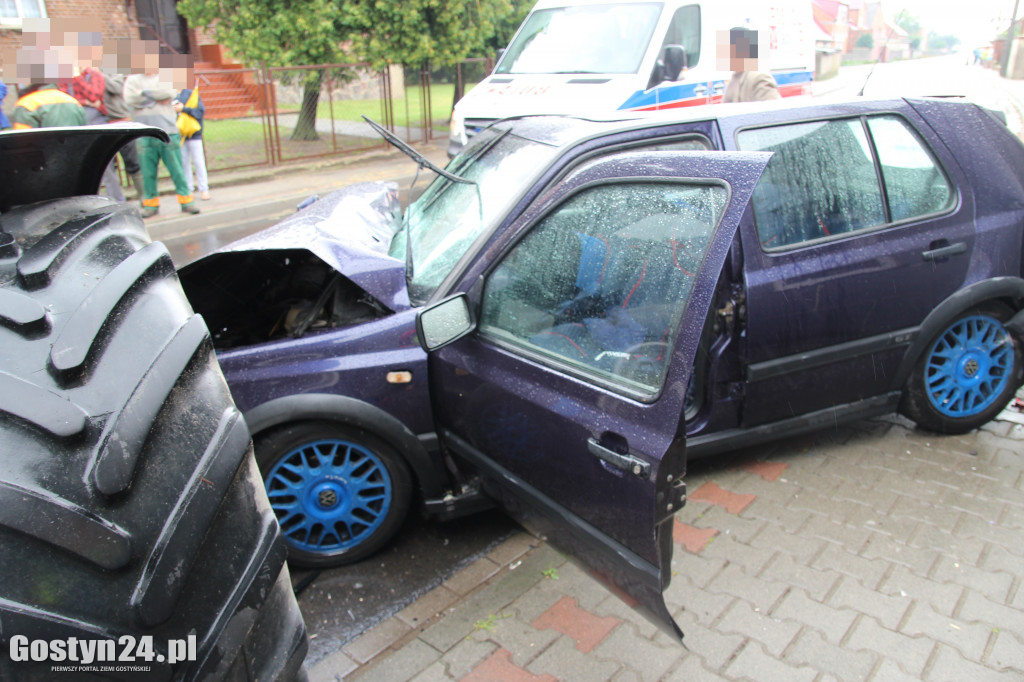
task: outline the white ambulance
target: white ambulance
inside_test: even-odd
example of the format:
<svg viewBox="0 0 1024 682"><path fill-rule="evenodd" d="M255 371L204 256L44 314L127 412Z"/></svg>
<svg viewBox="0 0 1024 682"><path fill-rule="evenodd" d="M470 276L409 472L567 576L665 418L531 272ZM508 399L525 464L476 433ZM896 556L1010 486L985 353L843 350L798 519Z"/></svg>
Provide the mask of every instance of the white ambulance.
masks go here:
<svg viewBox="0 0 1024 682"><path fill-rule="evenodd" d="M498 118L536 114L605 115L612 111L650 111L720 102L728 79L728 30L739 26L758 30L759 69L772 72L782 96L810 94L815 59L811 0L729 0L707 1L667 0L663 2L624 0L539 0L499 59L494 71L456 104L451 121L449 155L453 155L478 131Z"/></svg>

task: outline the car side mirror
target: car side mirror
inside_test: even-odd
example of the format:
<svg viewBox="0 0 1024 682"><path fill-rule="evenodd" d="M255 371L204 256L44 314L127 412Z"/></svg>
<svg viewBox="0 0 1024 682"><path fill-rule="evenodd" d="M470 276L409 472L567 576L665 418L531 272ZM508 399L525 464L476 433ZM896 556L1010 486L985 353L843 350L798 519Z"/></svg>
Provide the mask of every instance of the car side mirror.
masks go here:
<svg viewBox="0 0 1024 682"><path fill-rule="evenodd" d="M461 293L419 311L416 322L419 342L425 351L429 352L443 347L470 333L475 327L467 296Z"/></svg>
<svg viewBox="0 0 1024 682"><path fill-rule="evenodd" d="M666 80L674 81L678 80L683 70L688 68L685 46L680 45L665 45L662 61L664 68L664 76Z"/></svg>

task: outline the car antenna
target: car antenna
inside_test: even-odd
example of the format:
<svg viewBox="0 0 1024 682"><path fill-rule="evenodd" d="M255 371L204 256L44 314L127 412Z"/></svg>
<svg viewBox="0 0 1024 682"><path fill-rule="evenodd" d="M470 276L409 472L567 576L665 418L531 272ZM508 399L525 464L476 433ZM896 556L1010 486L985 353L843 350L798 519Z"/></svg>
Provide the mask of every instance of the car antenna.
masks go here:
<svg viewBox="0 0 1024 682"><path fill-rule="evenodd" d="M865 79L860 90L857 94L858 98L864 96L866 87L878 64L881 63L881 55L884 54L886 48L897 26L893 25L882 46L882 49Z"/></svg>

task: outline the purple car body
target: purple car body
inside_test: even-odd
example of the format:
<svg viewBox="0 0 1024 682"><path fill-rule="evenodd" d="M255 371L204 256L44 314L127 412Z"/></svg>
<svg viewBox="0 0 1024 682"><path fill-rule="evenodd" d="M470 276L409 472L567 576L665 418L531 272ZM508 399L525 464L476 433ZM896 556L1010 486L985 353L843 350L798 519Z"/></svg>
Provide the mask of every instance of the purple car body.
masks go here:
<svg viewBox="0 0 1024 682"><path fill-rule="evenodd" d="M428 511L447 518L496 500L512 515L548 536L627 594L664 630L681 636L661 597L668 583L673 515L685 501L685 460L831 424L899 410L933 431L962 432L992 418L1020 385L1023 312L1024 148L994 115L967 102L893 100L826 105L720 106L676 116L604 123L543 117L499 123L480 135L446 169L476 182L462 185L440 178L399 219L392 187L375 183L341 190L277 226L182 269L182 284L215 335L226 329L218 360L253 433L272 504L299 560L316 565L354 561L380 546L405 508L398 498L418 489ZM258 328L240 323L238 311L264 303L275 312Z"/></svg>

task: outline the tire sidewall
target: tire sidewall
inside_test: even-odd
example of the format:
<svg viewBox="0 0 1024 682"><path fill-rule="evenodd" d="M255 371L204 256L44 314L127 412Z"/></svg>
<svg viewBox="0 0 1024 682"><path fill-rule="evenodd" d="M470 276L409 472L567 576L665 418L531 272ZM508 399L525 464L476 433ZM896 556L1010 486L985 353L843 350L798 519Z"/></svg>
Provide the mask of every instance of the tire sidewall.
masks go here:
<svg viewBox="0 0 1024 682"><path fill-rule="evenodd" d="M367 430L327 421L306 421L286 425L256 436L254 440L257 463L264 480L281 460L297 449L315 442L325 440L337 440L350 442L368 450L381 461L390 479L391 485L390 506L380 526L366 539L353 547L325 552L308 551L297 547L287 539L289 562L297 566L312 568L328 568L357 562L375 553L390 540L400 527L407 513L412 493L412 481L408 467L397 451L383 439Z"/></svg>
<svg viewBox="0 0 1024 682"><path fill-rule="evenodd" d="M1009 378L1000 395L985 409L974 415L966 417L952 417L937 410L928 396L925 376L928 360L938 340L963 319L975 316L984 316L992 318L1003 324L1014 315L1012 308L997 302L990 302L964 311L944 324L939 332L929 340L924 352L918 359L904 392L901 404L901 412L921 427L934 432L948 434L962 434L980 427L994 418L1005 408L1022 382L1024 375L1020 342L1008 331L1012 346L1012 366Z"/></svg>

